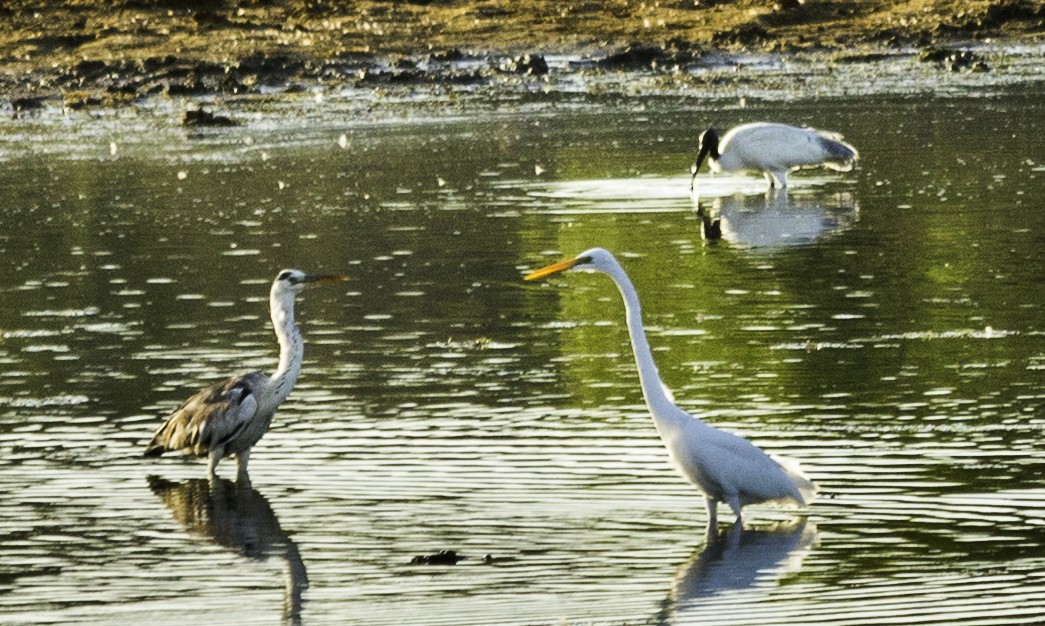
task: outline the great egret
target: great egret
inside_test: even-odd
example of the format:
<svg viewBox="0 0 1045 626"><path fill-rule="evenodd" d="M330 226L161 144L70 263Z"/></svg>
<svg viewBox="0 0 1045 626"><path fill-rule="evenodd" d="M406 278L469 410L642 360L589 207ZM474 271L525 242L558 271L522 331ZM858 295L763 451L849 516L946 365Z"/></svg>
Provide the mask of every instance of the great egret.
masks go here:
<svg viewBox="0 0 1045 626"><path fill-rule="evenodd" d="M238 476L247 477L247 466L251 449L268 430L276 410L289 394L300 372L303 358L303 340L294 320L295 297L308 283L342 281L348 277L337 275L308 275L297 269L287 269L280 272L272 284L269 301L271 318L280 348L279 365L271 378L258 371L233 376L192 396L172 414L155 433L143 454L147 457L159 456L168 451L179 451L187 455L209 458L208 476L214 479L217 466L221 459L234 454L237 458Z"/></svg>
<svg viewBox="0 0 1045 626"><path fill-rule="evenodd" d="M702 133L699 140L699 153L692 170L691 190L695 184L696 176L706 157L710 157L709 166L713 172L759 171L763 173L771 187L786 188L789 171L806 166L822 166L839 171L850 171L858 157L856 149L850 144L843 142L840 134L809 128L803 128L777 123L760 122L741 125L731 129L720 139L716 130L710 127Z"/></svg>
<svg viewBox="0 0 1045 626"><path fill-rule="evenodd" d="M601 248L593 248L575 257L539 269L525 276L525 280L532 280L567 270L586 270L605 273L614 281L624 299L626 319L644 398L657 430L676 468L705 494L710 526L716 523L718 502L727 503L736 515L736 523L742 524L742 506L772 501L792 502L801 506L808 504L816 492L816 486L805 477L793 462L772 458L761 449L742 437L716 428L682 410L674 404L660 378L643 327L638 296L628 276L611 253Z"/></svg>

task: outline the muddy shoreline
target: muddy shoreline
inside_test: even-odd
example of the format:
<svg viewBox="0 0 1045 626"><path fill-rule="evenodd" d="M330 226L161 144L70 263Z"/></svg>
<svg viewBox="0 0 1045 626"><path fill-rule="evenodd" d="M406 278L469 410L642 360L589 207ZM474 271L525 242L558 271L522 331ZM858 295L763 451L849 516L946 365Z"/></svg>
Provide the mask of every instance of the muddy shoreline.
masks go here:
<svg viewBox="0 0 1045 626"><path fill-rule="evenodd" d="M628 72L670 80L690 80L695 70L717 68L734 71L746 65L740 58L777 56L814 57L827 64L874 63L906 54L941 72L991 72L991 61L974 51L978 46L1003 42L1040 44L1045 32L1045 6L1028 0L994 0L963 2L845 2L830 0L782 0L778 2L593 2L557 3L500 0L461 2L433 0L408 2L241 1L127 0L115 2L12 2L0 8L0 86L6 106L16 113L59 104L66 109L125 106L153 97L238 96L361 88L498 89L522 80L547 82L568 73Z"/></svg>

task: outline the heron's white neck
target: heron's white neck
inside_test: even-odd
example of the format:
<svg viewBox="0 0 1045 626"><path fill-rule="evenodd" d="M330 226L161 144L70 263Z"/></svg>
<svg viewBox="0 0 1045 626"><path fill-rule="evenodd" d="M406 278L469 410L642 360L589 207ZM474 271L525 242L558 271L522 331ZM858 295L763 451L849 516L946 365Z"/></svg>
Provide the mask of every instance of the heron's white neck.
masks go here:
<svg viewBox="0 0 1045 626"><path fill-rule="evenodd" d="M638 369L641 386L647 406L659 428L665 425L665 421L677 416L680 412L666 393L653 358L641 318L641 310L638 296L630 280L624 270L617 263L607 273L616 284L624 300L627 325L634 355Z"/></svg>
<svg viewBox="0 0 1045 626"><path fill-rule="evenodd" d="M280 357L278 366L271 378L271 382L276 394L282 399L290 392L300 372L303 360L304 344L302 336L295 323L294 316L294 293L271 293L270 298L270 305L271 317L280 348Z"/></svg>

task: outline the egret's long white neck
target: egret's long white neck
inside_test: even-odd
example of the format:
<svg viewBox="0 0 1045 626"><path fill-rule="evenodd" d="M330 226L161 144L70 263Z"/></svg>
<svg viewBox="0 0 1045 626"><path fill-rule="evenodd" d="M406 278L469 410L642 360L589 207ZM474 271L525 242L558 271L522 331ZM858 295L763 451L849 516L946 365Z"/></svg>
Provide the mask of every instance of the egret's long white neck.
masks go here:
<svg viewBox="0 0 1045 626"><path fill-rule="evenodd" d="M616 284L624 300L627 325L634 354L639 373L641 386L647 406L657 423L677 413L677 409L666 393L653 358L641 318L641 310L638 296L630 280L624 270L615 262L613 267L606 272Z"/></svg>
<svg viewBox="0 0 1045 626"><path fill-rule="evenodd" d="M270 305L271 317L280 348L280 357L278 366L271 378L272 385L279 399L285 398L296 381L301 369L303 359L304 345L303 338L295 323L294 316L294 294L289 292L279 293L273 291L270 296Z"/></svg>

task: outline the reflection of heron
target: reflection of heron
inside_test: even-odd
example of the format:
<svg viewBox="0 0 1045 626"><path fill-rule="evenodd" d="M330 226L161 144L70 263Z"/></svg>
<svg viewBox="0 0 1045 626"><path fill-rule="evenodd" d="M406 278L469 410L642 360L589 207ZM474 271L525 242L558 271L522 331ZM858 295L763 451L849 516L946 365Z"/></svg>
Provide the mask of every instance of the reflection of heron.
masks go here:
<svg viewBox="0 0 1045 626"><path fill-rule="evenodd" d="M661 623L678 623L677 618L689 608L697 609L703 605L697 601L725 592L738 591L753 588L759 580L773 574L777 577L788 571L795 571L817 537L815 525L802 519L758 529L744 529L736 524L721 532L709 527L705 543L679 569L661 617Z"/></svg>
<svg viewBox="0 0 1045 626"><path fill-rule="evenodd" d="M191 479L183 483L176 483L157 476L148 476L149 486L171 511L174 517L189 533L206 538L252 560L265 560L272 557L284 560L285 576L284 619L296 624L301 613L303 592L308 586L307 572L296 545L281 528L277 518L267 500L246 481L233 482L225 479Z"/></svg>
<svg viewBox="0 0 1045 626"><path fill-rule="evenodd" d="M784 189L770 191L763 195L746 195L736 194L715 198L703 203L694 195L697 214L701 222L701 234L706 239L724 239L729 242L753 248L774 248L809 244L827 235L849 228L858 218L858 205L850 192L793 195Z"/></svg>
<svg viewBox="0 0 1045 626"><path fill-rule="evenodd" d="M270 293L270 313L280 347L280 358L276 372L270 377L254 372L233 376L223 382L203 390L188 399L156 432L145 451L145 456L158 456L167 451L180 451L185 454L209 458L208 475L214 477L217 464L225 456L236 455L239 475L245 476L251 449L267 431L277 409L290 392L300 372L303 356L303 339L294 321L294 299L307 283L345 280L345 276L307 275L299 270L288 269L280 272L272 285Z"/></svg>
<svg viewBox="0 0 1045 626"><path fill-rule="evenodd" d="M742 506L770 501L789 501L805 506L812 498L817 488L792 464L775 460L758 447L740 436L715 428L675 406L660 378L643 328L638 297L627 275L612 254L600 247L582 253L574 258L550 265L529 274L524 279L531 280L570 269L596 271L607 274L616 284L624 300L627 324L646 402L656 427L674 463L683 475L705 494L710 526L715 524L718 501L727 503L735 514L738 525L742 523Z"/></svg>
<svg viewBox="0 0 1045 626"><path fill-rule="evenodd" d="M711 128L703 132L699 140L700 146L698 156L692 169L691 187L695 186L696 176L706 157L710 157L709 165L714 173L725 172L754 171L763 173L770 187L787 187L787 173L800 167L813 166L822 166L839 171L850 171L859 155L854 147L842 141L841 135L809 128L801 128L778 123L758 122L730 128L720 140L717 131Z"/></svg>

